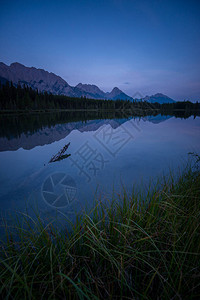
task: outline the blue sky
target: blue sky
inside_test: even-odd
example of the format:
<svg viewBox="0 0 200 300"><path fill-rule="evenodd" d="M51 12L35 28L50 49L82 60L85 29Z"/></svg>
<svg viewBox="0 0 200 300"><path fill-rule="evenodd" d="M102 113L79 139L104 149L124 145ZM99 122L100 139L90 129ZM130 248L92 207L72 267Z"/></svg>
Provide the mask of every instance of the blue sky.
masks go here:
<svg viewBox="0 0 200 300"><path fill-rule="evenodd" d="M148 94L163 93L176 100L189 99L193 101L200 100L200 0L180 1L110 0L105 0L37 1L7 1L1 1L0 18L0 61L9 64L16 61L28 66L33 66L47 70L61 76L71 85L76 85L78 82L96 84L105 91L110 91L113 87L117 86L131 96L138 92L144 96Z"/></svg>

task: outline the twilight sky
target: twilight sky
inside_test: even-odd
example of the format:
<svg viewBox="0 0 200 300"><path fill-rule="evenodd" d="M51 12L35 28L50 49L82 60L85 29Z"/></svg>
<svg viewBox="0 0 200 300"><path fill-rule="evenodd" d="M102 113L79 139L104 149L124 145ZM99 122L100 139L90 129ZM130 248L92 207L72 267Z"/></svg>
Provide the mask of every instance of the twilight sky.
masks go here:
<svg viewBox="0 0 200 300"><path fill-rule="evenodd" d="M193 101L200 100L200 0L167 0L148 0L66 0L49 1L29 0L0 0L0 61L9 64L17 61L27 66L41 68L61 76L71 85L75 85L80 82L95 84L105 91L110 91L113 87L117 86L132 97L138 92L143 96L161 92L176 100L189 99Z"/></svg>

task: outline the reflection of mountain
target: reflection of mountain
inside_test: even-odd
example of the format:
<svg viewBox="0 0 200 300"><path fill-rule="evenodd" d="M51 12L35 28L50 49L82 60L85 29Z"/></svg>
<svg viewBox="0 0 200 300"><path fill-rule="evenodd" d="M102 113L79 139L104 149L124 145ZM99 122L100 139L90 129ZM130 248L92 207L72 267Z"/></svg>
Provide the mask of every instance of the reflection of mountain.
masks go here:
<svg viewBox="0 0 200 300"><path fill-rule="evenodd" d="M45 127L31 134L22 133L19 138L13 137L15 138L8 139L4 137L0 138L0 151L13 151L21 148L29 150L37 146L42 146L46 144L50 144L54 142L62 139L69 135L71 131L75 130L79 130L80 132L95 131L99 129L102 125L110 124L114 129L122 124L128 120L126 119L115 119L111 120L97 120L87 121L86 123L80 122L82 121L62 124L58 124L54 126L50 127Z"/></svg>
<svg viewBox="0 0 200 300"><path fill-rule="evenodd" d="M9 138L4 137L0 137L0 151L13 151L21 148L29 150L37 146L42 146L46 144L50 144L54 142L62 139L69 135L73 130L77 130L81 132L85 132L94 131L98 130L101 126L109 124L113 129L115 129L129 120L129 119L122 118L120 119L104 119L90 120L85 122L81 121L75 122L70 122L62 124L56 124L52 126L48 125L49 126L44 126L40 129L33 130L31 133L21 133L19 137L14 136ZM151 116L143 117L142 120L154 123L154 124L162 122L170 118L172 116L164 116L159 115L155 116Z"/></svg>
<svg viewBox="0 0 200 300"><path fill-rule="evenodd" d="M165 121L173 117L168 115L167 116L159 114L160 115L152 116L147 116L142 118L143 121L147 121L151 122L155 124L157 124L161 122Z"/></svg>

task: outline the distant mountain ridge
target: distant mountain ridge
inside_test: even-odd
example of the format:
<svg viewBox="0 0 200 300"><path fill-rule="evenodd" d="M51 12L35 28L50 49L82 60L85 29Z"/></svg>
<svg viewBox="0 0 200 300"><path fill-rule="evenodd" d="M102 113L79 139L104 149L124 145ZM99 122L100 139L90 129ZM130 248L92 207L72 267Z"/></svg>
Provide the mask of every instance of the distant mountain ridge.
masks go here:
<svg viewBox="0 0 200 300"><path fill-rule="evenodd" d="M11 81L16 85L17 84L23 85L24 84L29 86L42 92L46 91L57 95L64 95L74 97L84 97L96 99L112 99L110 100L123 99L132 100L132 98L124 93L120 90L118 88L114 88L110 93L106 93L99 89L96 85L86 84L79 83L76 87L71 86L63 79L61 77L49 72L42 69L38 69L33 67L27 67L19 63L13 63L9 66L1 62L0 65L0 76L2 79L1 81L5 82L6 80Z"/></svg>
<svg viewBox="0 0 200 300"><path fill-rule="evenodd" d="M42 69L38 69L34 67L28 67L16 62L11 64L9 66L0 61L0 80L4 85L8 81L12 81L16 85L18 84L22 85L24 84L32 88L41 92L45 92L51 93L57 95L64 95L72 97L83 97L97 99L124 100L128 100L132 101L133 99L115 86L111 92L105 92L101 90L98 86L90 84L84 84L80 83L74 87L69 85L64 79L59 76L49 72ZM156 102L155 99L160 103L175 102L174 100L164 95L160 94L157 94L152 96L147 96L141 100L144 100L152 103Z"/></svg>
<svg viewBox="0 0 200 300"><path fill-rule="evenodd" d="M167 96L160 93L158 93L156 94L151 96L147 96L142 99L144 101L146 101L152 103L158 102L159 103L175 103L176 101L172 99Z"/></svg>

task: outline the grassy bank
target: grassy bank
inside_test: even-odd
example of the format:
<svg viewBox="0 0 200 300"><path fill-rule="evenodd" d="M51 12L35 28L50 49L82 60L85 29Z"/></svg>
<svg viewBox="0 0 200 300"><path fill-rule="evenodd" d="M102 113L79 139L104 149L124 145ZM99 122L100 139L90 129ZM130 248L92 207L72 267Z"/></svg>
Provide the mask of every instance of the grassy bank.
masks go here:
<svg viewBox="0 0 200 300"><path fill-rule="evenodd" d="M72 233L59 233L51 224L44 226L42 220L33 227L28 216L26 225L17 229L17 242L14 242L14 237L8 229L8 241L1 246L0 275L0 293L3 299L151 299L200 299L200 174L189 168L179 177L178 181L165 182L161 188L156 188L144 199L146 204L142 203L139 195L134 194L130 199L124 193L120 206L118 201L113 201L109 208L100 203L93 213L93 217L87 216L82 216L82 221L77 222Z"/></svg>

